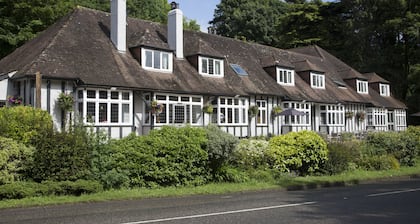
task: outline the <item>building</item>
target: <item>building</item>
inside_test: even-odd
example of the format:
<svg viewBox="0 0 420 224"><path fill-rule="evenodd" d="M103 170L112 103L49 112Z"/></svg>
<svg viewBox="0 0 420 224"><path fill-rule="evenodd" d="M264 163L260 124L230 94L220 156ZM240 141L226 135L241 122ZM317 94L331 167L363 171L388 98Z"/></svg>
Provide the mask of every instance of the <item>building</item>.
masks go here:
<svg viewBox="0 0 420 224"><path fill-rule="evenodd" d="M284 50L262 45L199 32L183 31L182 12L175 3L168 15L168 26L138 19L126 18L125 0L111 0L111 14L79 7L30 41L0 61L0 101L4 104L9 96L21 96L27 105L36 105L35 75L38 71L42 75L40 93L40 106L51 114L57 129L62 128L63 114L56 104L60 92L72 94L76 101L74 114L82 117L84 122L107 132L112 138L119 138L134 132L140 135L146 134L152 129L167 125L180 125L203 126L214 123L226 131L240 137L268 135L277 135L291 131L312 130L332 135L344 132L362 133L368 130L406 130L406 106L390 94L390 83L374 73L362 74L318 46L310 46L296 49ZM284 116L275 113L280 106L283 110L293 108L305 114Z"/></svg>

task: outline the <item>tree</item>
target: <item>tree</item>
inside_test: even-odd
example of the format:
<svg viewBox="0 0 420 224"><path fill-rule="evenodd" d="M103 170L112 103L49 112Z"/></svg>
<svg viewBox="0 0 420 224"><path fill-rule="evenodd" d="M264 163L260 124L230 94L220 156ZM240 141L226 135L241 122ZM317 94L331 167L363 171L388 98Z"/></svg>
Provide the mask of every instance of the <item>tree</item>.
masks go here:
<svg viewBox="0 0 420 224"><path fill-rule="evenodd" d="M197 22L196 20L191 20L185 17L183 19L183 26L184 30L187 30L200 31L200 26Z"/></svg>
<svg viewBox="0 0 420 224"><path fill-rule="evenodd" d="M259 1L241 0L222 0L217 6L214 15L214 19L210 22L218 35L241 39L252 41L273 46L277 45L279 41L276 30L279 23L280 15L284 14L286 10L286 3L276 0L263 0Z"/></svg>

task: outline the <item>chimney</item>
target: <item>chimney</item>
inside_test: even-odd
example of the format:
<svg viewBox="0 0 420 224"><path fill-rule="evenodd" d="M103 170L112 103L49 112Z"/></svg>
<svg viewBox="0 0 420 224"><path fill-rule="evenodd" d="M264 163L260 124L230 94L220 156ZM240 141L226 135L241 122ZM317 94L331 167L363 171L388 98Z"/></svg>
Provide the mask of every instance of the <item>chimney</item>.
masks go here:
<svg viewBox="0 0 420 224"><path fill-rule="evenodd" d="M111 40L117 49L121 52L125 52L126 50L126 0L111 0Z"/></svg>
<svg viewBox="0 0 420 224"><path fill-rule="evenodd" d="M180 59L184 58L183 49L183 14L181 10L179 8L179 4L175 2L171 2L171 11L169 11L168 16L168 42L170 49L174 50L175 52L175 56Z"/></svg>

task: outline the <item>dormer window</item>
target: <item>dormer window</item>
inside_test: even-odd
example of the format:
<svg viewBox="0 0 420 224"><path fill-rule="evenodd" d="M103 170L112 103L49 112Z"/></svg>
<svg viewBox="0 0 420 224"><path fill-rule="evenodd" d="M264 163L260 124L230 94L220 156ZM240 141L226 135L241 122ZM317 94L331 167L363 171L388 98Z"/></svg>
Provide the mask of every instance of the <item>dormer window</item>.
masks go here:
<svg viewBox="0 0 420 224"><path fill-rule="evenodd" d="M368 94L368 82L366 81L356 80L357 92L361 94Z"/></svg>
<svg viewBox="0 0 420 224"><path fill-rule="evenodd" d="M310 75L311 83L311 87L314 88L325 89L325 76L323 74L313 73L311 71Z"/></svg>
<svg viewBox="0 0 420 224"><path fill-rule="evenodd" d="M382 96L390 96L390 86L387 84L379 84L380 94Z"/></svg>
<svg viewBox="0 0 420 224"><path fill-rule="evenodd" d="M277 83L281 85L285 85L294 86L294 70L282 68L277 67Z"/></svg>
<svg viewBox="0 0 420 224"><path fill-rule="evenodd" d="M171 52L168 52L156 50L146 49L142 48L142 67L149 70L154 70L166 72L172 72L173 68L172 59L173 56Z"/></svg>
<svg viewBox="0 0 420 224"><path fill-rule="evenodd" d="M224 69L223 60L199 56L199 74L207 76L218 77L223 77L224 75Z"/></svg>

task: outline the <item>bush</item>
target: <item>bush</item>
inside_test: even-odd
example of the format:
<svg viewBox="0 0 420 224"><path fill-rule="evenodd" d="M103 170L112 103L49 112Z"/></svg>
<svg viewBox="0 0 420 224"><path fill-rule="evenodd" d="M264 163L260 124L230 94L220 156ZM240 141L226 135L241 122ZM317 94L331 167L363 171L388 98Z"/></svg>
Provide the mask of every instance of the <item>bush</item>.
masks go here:
<svg viewBox="0 0 420 224"><path fill-rule="evenodd" d="M293 170L299 172L299 174L304 175L313 173L319 170L321 165L328 159L327 143L318 135L312 131L301 131L299 132L290 132L287 134L274 137L269 141L269 149L267 152L268 159L272 167L281 171L289 171Z"/></svg>
<svg viewBox="0 0 420 224"><path fill-rule="evenodd" d="M322 168L324 173L331 174L337 174L342 172L348 170L350 165L356 161L360 157L360 153L359 146L360 148L360 143L356 141L348 141L339 143L337 142L328 144L328 160L323 164Z"/></svg>
<svg viewBox="0 0 420 224"><path fill-rule="evenodd" d="M34 153L33 174L32 175L35 181L40 182L45 180L64 181L68 180L73 181L80 179L89 179L91 176L91 161L94 148L96 144L95 134L90 134L86 128L80 125L73 127L71 131L67 132L57 132L51 131L45 134L42 138L38 138L35 144L36 150Z"/></svg>
<svg viewBox="0 0 420 224"><path fill-rule="evenodd" d="M32 147L28 147L9 138L5 138L0 136L0 185L16 181L20 181L24 179L28 176L29 171L33 153L34 149Z"/></svg>
<svg viewBox="0 0 420 224"><path fill-rule="evenodd" d="M389 154L394 156L400 163L401 165L408 166L414 166L417 153L417 140L414 135L410 134L406 131L402 132L381 132L369 133L366 139L366 144L372 148L370 154L375 155L385 155Z"/></svg>
<svg viewBox="0 0 420 224"><path fill-rule="evenodd" d="M248 175L244 172L236 168L225 165L219 168L217 174L216 172L213 178L215 178L212 180L219 182L230 182L239 183L248 181L249 179Z"/></svg>
<svg viewBox="0 0 420 224"><path fill-rule="evenodd" d="M228 133L223 131L215 125L209 125L205 128L207 136L208 141L206 149L208 154L209 168L214 176L224 164L225 165L232 157L232 153L236 146L240 142L238 138Z"/></svg>
<svg viewBox="0 0 420 224"><path fill-rule="evenodd" d="M397 159L392 155L374 155L372 156L366 156L362 158L359 162L358 166L367 170L380 170L399 169L400 165Z"/></svg>
<svg viewBox="0 0 420 224"><path fill-rule="evenodd" d="M37 138L42 138L45 132L50 132L53 128L53 124L51 116L45 111L31 107L27 106L18 106L14 107L0 107L0 136L10 138L15 140L26 145L30 144Z"/></svg>
<svg viewBox="0 0 420 224"><path fill-rule="evenodd" d="M124 139L112 141L107 147L95 154L94 163L94 170L98 171L96 178L101 181L106 188L113 187L142 187L190 185L198 185L206 182L208 174L206 167L208 155L204 149L207 144L206 134L204 130L200 128L184 127L180 128L165 126L158 130L151 131L149 135L139 137L132 135Z"/></svg>
<svg viewBox="0 0 420 224"><path fill-rule="evenodd" d="M265 151L267 151L269 146L268 141L262 140L246 139L242 139L236 147L233 152L232 163L237 166L244 169L255 169L261 167L267 166L267 161L265 157Z"/></svg>
<svg viewBox="0 0 420 224"><path fill-rule="evenodd" d="M11 199L21 199L27 197L29 197L42 196L44 191L45 191L45 187L44 189L41 184L32 182L15 182L13 183L6 184L0 186L0 200Z"/></svg>

